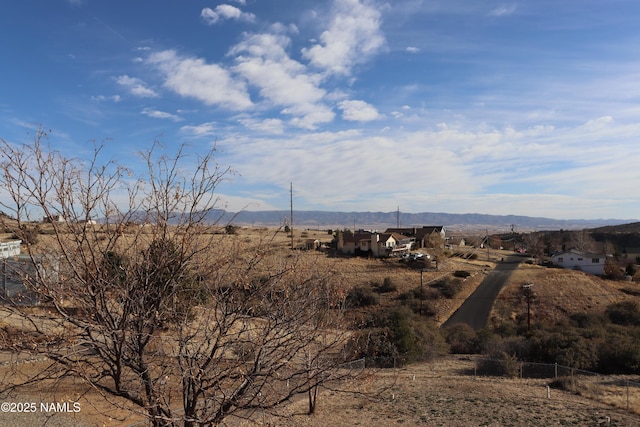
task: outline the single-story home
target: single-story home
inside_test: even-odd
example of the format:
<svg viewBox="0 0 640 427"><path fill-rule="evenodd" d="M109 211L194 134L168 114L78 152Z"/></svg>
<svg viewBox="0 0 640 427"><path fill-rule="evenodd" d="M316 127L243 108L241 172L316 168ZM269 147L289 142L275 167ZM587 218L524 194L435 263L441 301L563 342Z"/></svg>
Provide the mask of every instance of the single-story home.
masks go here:
<svg viewBox="0 0 640 427"><path fill-rule="evenodd" d="M401 234L395 233L359 232L354 234L348 233L340 233L338 240L338 249L341 253L346 254L368 253L377 257L384 257L389 256L395 251L408 251L410 247L411 241Z"/></svg>
<svg viewBox="0 0 640 427"><path fill-rule="evenodd" d="M414 239L416 246L420 248L431 247L430 239L438 235L443 243L446 239L446 231L444 226L424 226L422 227L396 228L388 228L384 233L397 233L410 238Z"/></svg>
<svg viewBox="0 0 640 427"><path fill-rule="evenodd" d="M588 253L582 252L575 250L569 250L552 255L552 261L554 264L566 269L573 269L596 275L600 275L604 274L606 258L606 254Z"/></svg>

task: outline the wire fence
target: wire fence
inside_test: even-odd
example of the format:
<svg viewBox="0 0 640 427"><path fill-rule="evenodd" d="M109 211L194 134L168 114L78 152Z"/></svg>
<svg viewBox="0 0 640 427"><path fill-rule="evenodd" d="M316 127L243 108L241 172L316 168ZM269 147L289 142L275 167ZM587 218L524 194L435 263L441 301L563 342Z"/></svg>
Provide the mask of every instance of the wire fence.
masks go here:
<svg viewBox="0 0 640 427"><path fill-rule="evenodd" d="M473 372L473 376L500 376L524 379L549 379L548 386L548 393L552 389L558 389L566 391L620 408L640 413L640 377L636 375L605 375L594 372L557 364L518 361L506 358L501 360L491 359L477 359Z"/></svg>
<svg viewBox="0 0 640 427"><path fill-rule="evenodd" d="M546 384L548 393L555 389L565 391L619 408L640 414L640 375L607 375L558 364L519 361L511 358L495 359L473 358L469 368L458 370L457 374L478 377L504 377L518 379L535 379L548 380ZM407 359L402 357L380 357L374 358L358 359L358 366L361 367L363 362L366 368L399 368L407 366Z"/></svg>
<svg viewBox="0 0 640 427"><path fill-rule="evenodd" d="M465 369L456 370L456 375L461 375L477 377L503 377L517 379L534 379L547 380L547 394L552 390L561 390L632 412L640 413L640 375L605 375L558 364L519 361L510 358L496 359L472 358ZM397 356L391 357L361 358L343 363L337 369L355 371L360 373L368 369L405 368L410 367L409 361L406 357ZM144 420L127 427L141 427L150 425L148 420Z"/></svg>

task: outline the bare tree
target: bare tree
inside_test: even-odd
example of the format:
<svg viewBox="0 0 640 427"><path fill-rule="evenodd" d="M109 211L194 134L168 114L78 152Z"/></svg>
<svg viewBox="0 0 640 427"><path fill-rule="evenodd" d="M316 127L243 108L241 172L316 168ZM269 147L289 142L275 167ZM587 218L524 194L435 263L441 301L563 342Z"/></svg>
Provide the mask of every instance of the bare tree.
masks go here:
<svg viewBox="0 0 640 427"><path fill-rule="evenodd" d="M5 308L28 322L28 339L12 345L44 356L54 362L50 368L31 380L71 375L80 378L113 402L129 401L156 426L216 426L230 416L251 417L255 411L274 410L297 395L309 396L309 413L314 411L318 389L354 373L340 368L346 333L341 322L341 301L335 298L338 280L295 253L275 256L269 250L269 237L255 245L223 232L215 189L231 171L215 163L215 148L194 159L181 147L174 156L162 155L162 147L157 143L141 155L146 167L141 174L110 159L102 163L103 147L97 144L89 160L70 159L47 146L45 134L38 133L33 144L16 146L0 139L0 183L6 192L0 206L6 214L2 224L19 236L41 219L61 218L46 225L48 234L41 235L42 242L25 246L37 274L24 275L23 287L39 301L42 310L34 311L7 297Z"/></svg>
<svg viewBox="0 0 640 427"><path fill-rule="evenodd" d="M524 235L523 238L524 243L526 246L526 251L537 260L541 258L544 254L544 246L543 237L540 233L536 232L531 232Z"/></svg>
<svg viewBox="0 0 640 427"><path fill-rule="evenodd" d="M595 252L596 250L597 243L590 233L586 230L572 232L571 237L571 243L574 248L579 251L586 252Z"/></svg>

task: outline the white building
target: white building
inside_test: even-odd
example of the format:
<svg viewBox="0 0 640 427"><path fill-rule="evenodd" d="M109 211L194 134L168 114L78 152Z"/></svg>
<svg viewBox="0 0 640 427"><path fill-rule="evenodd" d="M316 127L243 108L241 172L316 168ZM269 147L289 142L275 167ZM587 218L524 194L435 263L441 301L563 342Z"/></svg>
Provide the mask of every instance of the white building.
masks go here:
<svg viewBox="0 0 640 427"><path fill-rule="evenodd" d="M4 259L12 257L19 256L21 252L20 246L22 241L20 240L16 240L14 241L4 242L0 242L0 259Z"/></svg>
<svg viewBox="0 0 640 427"><path fill-rule="evenodd" d="M604 273L606 258L605 254L586 253L574 250L570 250L552 255L552 259L553 263L563 268L577 270L596 275L603 275Z"/></svg>

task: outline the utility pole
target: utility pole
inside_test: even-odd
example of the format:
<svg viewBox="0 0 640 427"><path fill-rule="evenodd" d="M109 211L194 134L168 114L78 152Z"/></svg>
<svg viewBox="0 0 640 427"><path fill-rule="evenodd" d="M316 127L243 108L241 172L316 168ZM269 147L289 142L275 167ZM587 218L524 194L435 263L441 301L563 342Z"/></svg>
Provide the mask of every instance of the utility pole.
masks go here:
<svg viewBox="0 0 640 427"><path fill-rule="evenodd" d="M527 330L530 331L531 323L531 311L530 311L532 296L532 288L534 284L532 283L528 283L530 284L526 284L522 285L523 291L527 300Z"/></svg>
<svg viewBox="0 0 640 427"><path fill-rule="evenodd" d="M397 228L400 228L400 210L398 205L397 210Z"/></svg>
<svg viewBox="0 0 640 427"><path fill-rule="evenodd" d="M293 216L293 192L292 181L290 184L290 223L291 243L291 248L293 251L294 247L294 232L293 227L294 223Z"/></svg>
<svg viewBox="0 0 640 427"><path fill-rule="evenodd" d="M422 268L420 271L420 316L422 316L423 312L423 300L424 296L423 291L423 274L424 270Z"/></svg>

